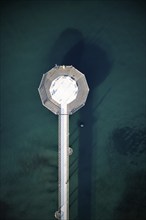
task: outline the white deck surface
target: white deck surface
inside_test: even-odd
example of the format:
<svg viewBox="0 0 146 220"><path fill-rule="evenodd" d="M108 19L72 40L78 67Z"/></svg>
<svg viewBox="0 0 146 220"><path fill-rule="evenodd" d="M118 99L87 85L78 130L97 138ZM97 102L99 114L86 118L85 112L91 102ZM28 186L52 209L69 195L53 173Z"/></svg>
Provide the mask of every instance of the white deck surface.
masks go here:
<svg viewBox="0 0 146 220"><path fill-rule="evenodd" d="M78 91L78 87L75 80L68 76L60 76L53 80L53 81L50 88L50 92L52 96L52 97L57 103L62 104L68 104L72 102L72 101L76 99Z"/></svg>

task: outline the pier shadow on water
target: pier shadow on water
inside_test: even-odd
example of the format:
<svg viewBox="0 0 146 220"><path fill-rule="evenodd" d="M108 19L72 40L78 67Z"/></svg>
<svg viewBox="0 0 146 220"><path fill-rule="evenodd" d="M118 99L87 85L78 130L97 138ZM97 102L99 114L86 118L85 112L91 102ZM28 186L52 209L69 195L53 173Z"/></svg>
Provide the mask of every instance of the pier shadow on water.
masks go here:
<svg viewBox="0 0 146 220"><path fill-rule="evenodd" d="M78 170L78 198L76 198L78 201L78 216L75 217L74 220L79 220L83 219L86 220L90 220L93 214L91 211L91 186L93 191L94 191L91 180L93 180L92 172L93 160L93 143L94 139L93 134L93 127L95 123L99 123L95 119L93 115L93 103L94 101L94 106L101 101L94 98L94 89L98 87L106 78L110 72L111 67L112 63L108 57L107 53L98 45L86 43L82 34L78 29L68 28L63 31L56 42L52 48L50 64L54 67L54 64L63 65L72 65L80 71L85 74L90 90L85 107L80 110L79 115L80 113L79 121L75 122L77 123L76 128L79 129L79 135L78 139L79 145L79 153L77 162ZM84 126L82 129L79 125L83 122ZM96 138L99 138L97 133ZM103 97L102 103L104 99Z"/></svg>

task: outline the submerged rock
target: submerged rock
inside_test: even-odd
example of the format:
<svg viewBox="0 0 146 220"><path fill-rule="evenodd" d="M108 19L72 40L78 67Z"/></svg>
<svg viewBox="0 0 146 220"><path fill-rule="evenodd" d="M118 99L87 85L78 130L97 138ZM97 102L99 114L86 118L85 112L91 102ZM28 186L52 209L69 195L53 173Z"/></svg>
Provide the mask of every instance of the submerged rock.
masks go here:
<svg viewBox="0 0 146 220"><path fill-rule="evenodd" d="M130 127L126 126L128 127L117 128L114 130L113 131L111 137L111 143L113 147L119 154L126 155L131 154L131 155L139 153L137 154L140 154L146 152L146 129L134 128Z"/></svg>

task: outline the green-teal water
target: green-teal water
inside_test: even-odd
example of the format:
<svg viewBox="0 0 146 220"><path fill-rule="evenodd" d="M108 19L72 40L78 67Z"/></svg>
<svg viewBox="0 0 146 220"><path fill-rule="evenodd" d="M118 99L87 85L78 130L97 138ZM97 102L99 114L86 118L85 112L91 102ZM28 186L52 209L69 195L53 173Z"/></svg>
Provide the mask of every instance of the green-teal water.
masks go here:
<svg viewBox="0 0 146 220"><path fill-rule="evenodd" d="M1 94L1 137L0 160L0 220L53 220L55 212L58 208L58 169L57 153L58 149L58 120L56 116L43 107L37 90L42 76L56 64L72 65L85 74L90 88L90 92L85 106L70 117L70 145L74 151L70 159L70 220L144 220L146 216L145 206L146 202L146 72L146 22L145 3L141 1L31 1L1 1L1 59L0 64ZM79 127L80 122L84 123L84 128Z"/></svg>

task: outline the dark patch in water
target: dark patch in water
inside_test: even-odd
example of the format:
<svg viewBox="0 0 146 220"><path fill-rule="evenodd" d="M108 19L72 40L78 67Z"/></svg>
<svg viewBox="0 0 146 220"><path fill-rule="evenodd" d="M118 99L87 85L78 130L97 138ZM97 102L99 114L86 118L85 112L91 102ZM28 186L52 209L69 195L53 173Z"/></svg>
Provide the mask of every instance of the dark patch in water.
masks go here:
<svg viewBox="0 0 146 220"><path fill-rule="evenodd" d="M0 219L4 219L2 220L6 219L7 214L9 211L9 206L6 202L2 201L0 201Z"/></svg>
<svg viewBox="0 0 146 220"><path fill-rule="evenodd" d="M25 174L32 172L35 170L36 170L42 167L48 167L46 168L50 167L48 168L52 167L54 170L54 168L57 169L57 164L54 164L54 162L53 158L52 158L39 154L36 153L32 158L28 159L28 157L25 161L24 159L22 160L21 158L20 162L19 162L22 169L22 172Z"/></svg>
<svg viewBox="0 0 146 220"><path fill-rule="evenodd" d="M124 155L128 155L128 154L132 155L137 154L141 154L146 153L146 130L145 128L143 129L128 127L129 126L121 128L116 128L112 133L111 139L111 143L113 147L119 154Z"/></svg>
<svg viewBox="0 0 146 220"><path fill-rule="evenodd" d="M135 172L137 173L127 175L126 180L125 178L126 183L126 187L122 197L121 200L117 206L117 207L114 212L114 216L113 220L145 220L146 214L146 173L145 171L141 171L139 172Z"/></svg>
<svg viewBox="0 0 146 220"><path fill-rule="evenodd" d="M11 210L12 212L12 208L7 202L0 200L0 220L17 220L12 217L9 217L9 214Z"/></svg>

